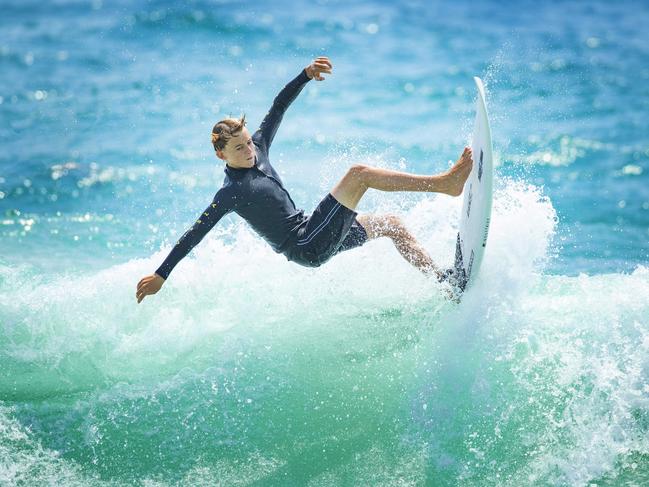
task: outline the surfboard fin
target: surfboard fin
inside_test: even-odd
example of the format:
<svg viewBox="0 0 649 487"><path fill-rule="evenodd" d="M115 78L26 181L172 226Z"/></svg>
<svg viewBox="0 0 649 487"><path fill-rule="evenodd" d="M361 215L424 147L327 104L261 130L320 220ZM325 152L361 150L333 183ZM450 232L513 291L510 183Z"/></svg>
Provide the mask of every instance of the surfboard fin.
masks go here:
<svg viewBox="0 0 649 487"><path fill-rule="evenodd" d="M443 271L441 282L448 281L453 286L459 289L460 293L464 291L468 281L468 277L464 269L462 251L460 241L460 234L458 233L457 237L454 267Z"/></svg>

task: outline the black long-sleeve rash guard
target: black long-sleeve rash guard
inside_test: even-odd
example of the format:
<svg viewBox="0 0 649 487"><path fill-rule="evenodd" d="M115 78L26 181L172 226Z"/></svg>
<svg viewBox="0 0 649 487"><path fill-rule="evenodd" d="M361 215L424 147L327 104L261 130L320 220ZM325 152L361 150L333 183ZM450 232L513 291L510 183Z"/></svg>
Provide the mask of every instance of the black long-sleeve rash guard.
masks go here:
<svg viewBox="0 0 649 487"><path fill-rule="evenodd" d="M270 163L268 152L276 132L282 120L284 112L295 99L309 80L304 69L300 74L286 85L277 96L259 128L251 137L256 148L255 166L248 168L234 168L226 165L224 182L211 203L202 213L192 227L184 233L162 264L155 272L166 280L177 263L181 260L196 246L221 218L233 211L245 219L261 237L269 243L275 252L281 253L287 248L299 225L306 220L303 210L298 210L277 173Z"/></svg>

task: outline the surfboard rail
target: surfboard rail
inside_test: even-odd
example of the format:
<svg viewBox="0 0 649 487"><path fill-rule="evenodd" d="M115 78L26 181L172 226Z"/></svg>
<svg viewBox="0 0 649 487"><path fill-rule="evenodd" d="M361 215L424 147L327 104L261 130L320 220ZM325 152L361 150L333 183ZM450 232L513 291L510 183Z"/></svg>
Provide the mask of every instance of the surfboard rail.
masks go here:
<svg viewBox="0 0 649 487"><path fill-rule="evenodd" d="M457 235L455 252L453 284L462 292L475 280L482 262L486 246L491 218L492 201L493 197L493 154L491 132L486 104L484 85L480 77L473 77L477 90L476 113L472 143L471 142L474 164L464 188L464 196L459 228Z"/></svg>

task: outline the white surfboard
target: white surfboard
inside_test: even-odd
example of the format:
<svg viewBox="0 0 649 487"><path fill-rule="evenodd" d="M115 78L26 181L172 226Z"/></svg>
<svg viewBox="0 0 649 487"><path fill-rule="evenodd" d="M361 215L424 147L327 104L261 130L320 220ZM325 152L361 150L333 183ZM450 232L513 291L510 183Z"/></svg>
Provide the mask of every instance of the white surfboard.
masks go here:
<svg viewBox="0 0 649 487"><path fill-rule="evenodd" d="M477 103L472 145L473 167L464 187L464 198L456 247L455 262L455 283L458 288L463 291L474 281L479 271L485 251L491 215L493 182L493 167L491 134L485 101L484 87L481 78L473 77L477 87Z"/></svg>

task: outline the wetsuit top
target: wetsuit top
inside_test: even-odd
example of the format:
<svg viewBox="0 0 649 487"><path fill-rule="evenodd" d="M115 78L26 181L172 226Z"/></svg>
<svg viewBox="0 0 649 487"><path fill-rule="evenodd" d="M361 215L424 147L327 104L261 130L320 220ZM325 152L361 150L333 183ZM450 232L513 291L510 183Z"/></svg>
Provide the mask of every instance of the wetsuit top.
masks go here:
<svg viewBox="0 0 649 487"><path fill-rule="evenodd" d="M160 276L166 280L174 267L194 248L222 217L233 211L245 219L261 237L265 239L277 253L281 253L287 248L298 227L306 218L303 210L298 210L277 173L270 163L268 153L275 134L288 107L295 99L309 80L304 69L300 74L286 85L277 96L259 128L251 137L256 149L255 165L250 168L234 168L226 165L224 182L209 205L201 214L191 228L184 233L156 272Z"/></svg>

